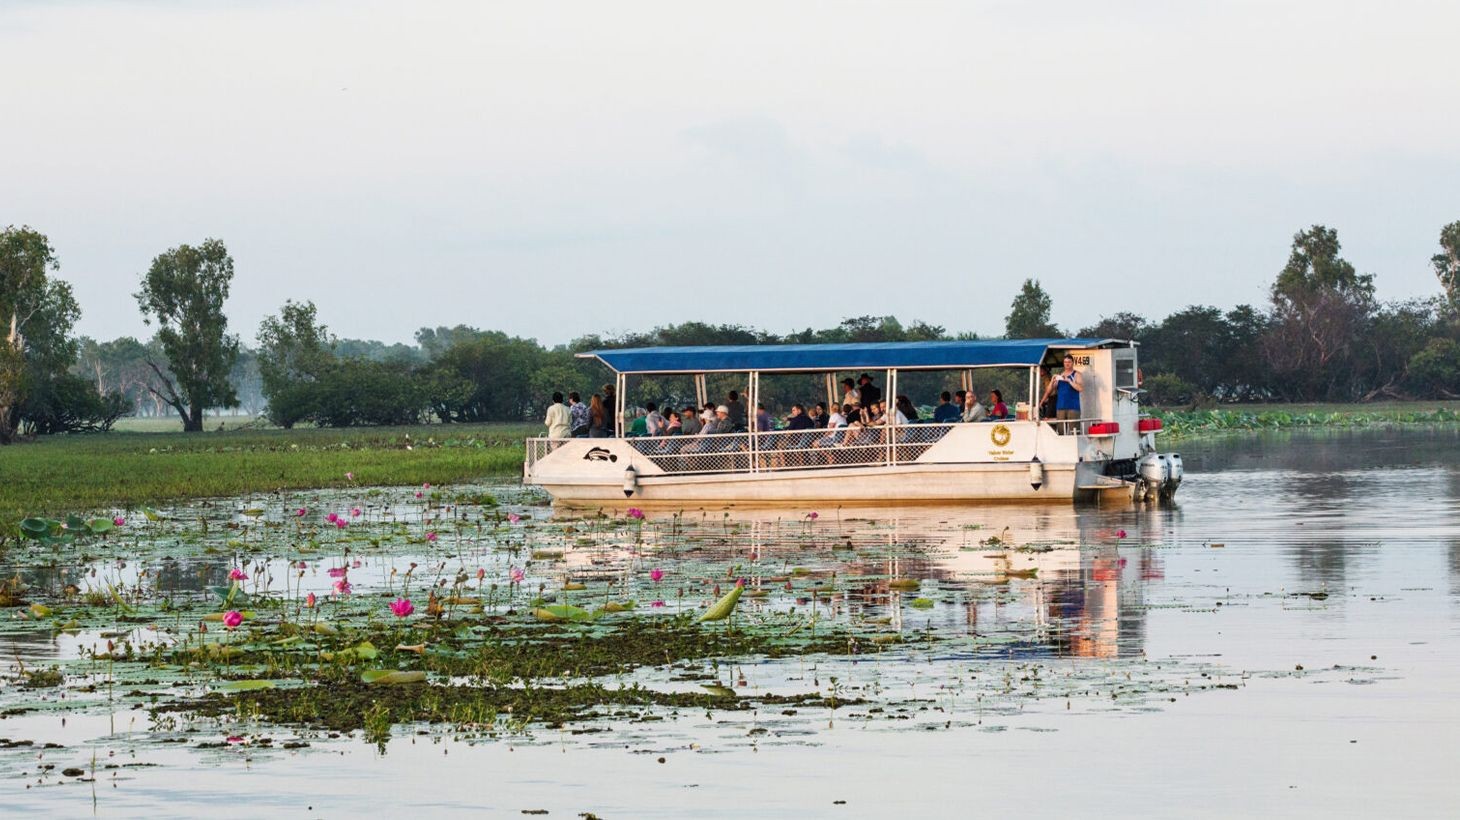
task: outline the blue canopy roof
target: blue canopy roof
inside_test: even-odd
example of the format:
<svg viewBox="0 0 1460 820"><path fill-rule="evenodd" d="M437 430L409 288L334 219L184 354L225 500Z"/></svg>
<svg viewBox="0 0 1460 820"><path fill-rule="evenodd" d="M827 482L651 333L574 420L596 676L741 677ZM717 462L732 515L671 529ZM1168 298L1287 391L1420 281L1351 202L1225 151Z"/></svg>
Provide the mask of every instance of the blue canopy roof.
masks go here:
<svg viewBox="0 0 1460 820"><path fill-rule="evenodd" d="M578 355L597 359L619 373L688 373L770 371L810 372L885 369L954 369L997 366L1039 366L1049 348L1090 348L1112 343L1109 339L1073 338L1065 339L1044 339L865 343L707 346L678 346L600 350Z"/></svg>

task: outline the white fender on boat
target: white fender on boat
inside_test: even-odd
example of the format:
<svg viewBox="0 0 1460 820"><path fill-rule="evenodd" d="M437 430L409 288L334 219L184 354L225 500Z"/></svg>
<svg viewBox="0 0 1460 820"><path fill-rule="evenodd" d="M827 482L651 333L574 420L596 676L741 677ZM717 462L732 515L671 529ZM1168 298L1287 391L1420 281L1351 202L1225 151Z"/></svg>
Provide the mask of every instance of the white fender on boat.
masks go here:
<svg viewBox="0 0 1460 820"><path fill-rule="evenodd" d="M623 490L625 497L631 497L637 489L637 475L633 467L627 467L624 473L624 477Z"/></svg>
<svg viewBox="0 0 1460 820"><path fill-rule="evenodd" d="M1044 473L1043 466L1038 457L1039 456L1035 456L1029 466L1029 481L1032 488L1037 491L1041 488L1044 480Z"/></svg>

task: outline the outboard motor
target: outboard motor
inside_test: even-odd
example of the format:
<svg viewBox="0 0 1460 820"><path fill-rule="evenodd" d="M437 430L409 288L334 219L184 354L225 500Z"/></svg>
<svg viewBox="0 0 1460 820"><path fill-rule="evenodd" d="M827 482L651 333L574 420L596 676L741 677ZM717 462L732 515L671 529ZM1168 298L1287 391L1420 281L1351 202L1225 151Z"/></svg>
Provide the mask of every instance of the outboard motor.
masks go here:
<svg viewBox="0 0 1460 820"><path fill-rule="evenodd" d="M1180 454L1173 453L1167 456L1167 461L1169 466L1167 480L1163 488L1163 496L1170 499L1179 487L1184 477L1184 467Z"/></svg>
<svg viewBox="0 0 1460 820"><path fill-rule="evenodd" d="M1162 491L1169 478L1169 465L1163 457L1155 453L1148 453L1137 463L1137 468L1142 484L1142 493L1148 500L1156 497L1157 493Z"/></svg>
<svg viewBox="0 0 1460 820"><path fill-rule="evenodd" d="M631 497L637 489L637 475L633 467L627 467L624 473L623 491L626 498Z"/></svg>

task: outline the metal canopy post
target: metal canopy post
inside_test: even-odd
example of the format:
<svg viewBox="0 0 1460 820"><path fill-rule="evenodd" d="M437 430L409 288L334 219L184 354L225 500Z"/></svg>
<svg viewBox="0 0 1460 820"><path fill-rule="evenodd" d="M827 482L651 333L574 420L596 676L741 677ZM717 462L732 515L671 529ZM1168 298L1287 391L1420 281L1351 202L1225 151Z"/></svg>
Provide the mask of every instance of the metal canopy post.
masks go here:
<svg viewBox="0 0 1460 820"><path fill-rule="evenodd" d="M884 417L887 442L886 441L887 464L894 464L896 459L895 446L895 440L898 433L896 400L897 390L897 369L888 369L885 381L887 391L883 397L884 405Z"/></svg>
<svg viewBox="0 0 1460 820"><path fill-rule="evenodd" d="M704 373L698 373L693 377L696 394L696 402L695 411L697 416L701 412L707 400L706 378Z"/></svg>
<svg viewBox="0 0 1460 820"><path fill-rule="evenodd" d="M748 405L745 409L747 414L747 424L749 431L749 444L748 448L749 461L748 466L749 472L757 472L758 461L757 446L757 441L759 390L759 372L751 371L748 378Z"/></svg>
<svg viewBox="0 0 1460 820"><path fill-rule="evenodd" d="M627 378L626 374L619 373L616 378L615 403L614 438L623 438L623 417L626 404L626 395Z"/></svg>

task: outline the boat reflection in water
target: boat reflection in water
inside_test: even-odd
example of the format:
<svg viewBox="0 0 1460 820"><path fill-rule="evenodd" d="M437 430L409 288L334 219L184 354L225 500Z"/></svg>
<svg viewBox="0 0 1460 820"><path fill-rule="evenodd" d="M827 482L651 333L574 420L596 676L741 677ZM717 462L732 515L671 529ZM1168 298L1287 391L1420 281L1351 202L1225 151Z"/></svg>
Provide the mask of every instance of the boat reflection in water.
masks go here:
<svg viewBox="0 0 1460 820"><path fill-rule="evenodd" d="M986 506L861 508L815 514L788 514L786 510L700 509L675 512L649 511L636 527L608 530L567 550L559 567L565 577L584 581L621 579L626 587L644 566L662 566L676 579L663 591L667 598L682 594L685 607L702 604L714 591L743 576L751 593L742 605L752 616L787 610L814 611L819 619L899 630L906 636L926 629L941 638L965 637L940 658L1132 657L1143 654L1147 586L1162 583L1164 574L1157 543L1129 536L1125 527L1175 535L1180 511L1172 507L1115 513L1093 509Z"/></svg>

